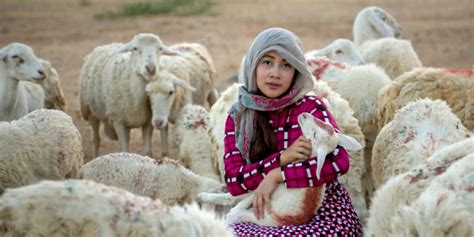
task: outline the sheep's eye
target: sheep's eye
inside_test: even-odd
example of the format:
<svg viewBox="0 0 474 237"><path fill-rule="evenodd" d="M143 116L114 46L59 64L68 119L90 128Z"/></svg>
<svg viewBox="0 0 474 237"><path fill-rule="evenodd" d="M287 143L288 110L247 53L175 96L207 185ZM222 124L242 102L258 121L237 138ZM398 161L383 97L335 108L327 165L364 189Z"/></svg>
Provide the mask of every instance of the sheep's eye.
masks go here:
<svg viewBox="0 0 474 237"><path fill-rule="evenodd" d="M133 50L136 51L139 49L137 47L133 47Z"/></svg>
<svg viewBox="0 0 474 237"><path fill-rule="evenodd" d="M20 58L19 61L20 64L23 64L24 63L24 59Z"/></svg>
<svg viewBox="0 0 474 237"><path fill-rule="evenodd" d="M386 21L387 18L384 16L382 18L383 21Z"/></svg>
<svg viewBox="0 0 474 237"><path fill-rule="evenodd" d="M169 95L168 93L169 96L173 95L174 91L169 91Z"/></svg>
<svg viewBox="0 0 474 237"><path fill-rule="evenodd" d="M161 47L160 46L159 51L162 51L163 49L163 47Z"/></svg>
<svg viewBox="0 0 474 237"><path fill-rule="evenodd" d="M336 54L342 54L342 50L341 49L337 49L339 50L336 50Z"/></svg>

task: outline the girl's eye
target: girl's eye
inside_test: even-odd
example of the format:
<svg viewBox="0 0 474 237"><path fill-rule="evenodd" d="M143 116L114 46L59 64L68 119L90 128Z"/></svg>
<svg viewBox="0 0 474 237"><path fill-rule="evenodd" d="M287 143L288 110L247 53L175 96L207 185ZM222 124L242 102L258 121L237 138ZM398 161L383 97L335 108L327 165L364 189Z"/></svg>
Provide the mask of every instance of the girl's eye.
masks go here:
<svg viewBox="0 0 474 237"><path fill-rule="evenodd" d="M292 65L288 63L285 63L284 66L286 68L292 68Z"/></svg>
<svg viewBox="0 0 474 237"><path fill-rule="evenodd" d="M262 64L268 65L271 65L272 62L269 60L264 60L263 59Z"/></svg>

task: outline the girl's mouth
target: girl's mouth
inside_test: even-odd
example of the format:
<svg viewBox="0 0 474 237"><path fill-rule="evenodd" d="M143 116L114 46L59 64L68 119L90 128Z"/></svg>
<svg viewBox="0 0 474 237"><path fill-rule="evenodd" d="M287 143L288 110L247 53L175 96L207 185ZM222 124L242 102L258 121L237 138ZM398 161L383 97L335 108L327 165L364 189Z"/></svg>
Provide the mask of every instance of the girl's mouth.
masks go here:
<svg viewBox="0 0 474 237"><path fill-rule="evenodd" d="M280 87L281 87L281 85L274 83L266 83L268 87L272 90L276 90L277 89Z"/></svg>

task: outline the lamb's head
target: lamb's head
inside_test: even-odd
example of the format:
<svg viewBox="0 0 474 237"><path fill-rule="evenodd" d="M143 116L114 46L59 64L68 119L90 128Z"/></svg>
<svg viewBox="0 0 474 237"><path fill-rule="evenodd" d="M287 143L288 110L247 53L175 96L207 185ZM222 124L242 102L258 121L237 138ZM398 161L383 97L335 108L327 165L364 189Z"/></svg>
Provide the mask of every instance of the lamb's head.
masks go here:
<svg viewBox="0 0 474 237"><path fill-rule="evenodd" d="M389 37L401 38L401 30L400 25L396 19L388 13L381 8L373 6L366 8L359 12L355 19L353 26L353 30L354 42L356 45L360 45L366 41L380 38Z"/></svg>
<svg viewBox="0 0 474 237"><path fill-rule="evenodd" d="M173 74L165 70L160 70L157 75L158 79L148 83L145 89L150 101L152 112L152 124L154 128L159 129L166 127L168 122L170 113L177 100L182 100L183 103L191 103L191 92L196 90L188 82L178 78Z"/></svg>
<svg viewBox="0 0 474 237"><path fill-rule="evenodd" d="M24 44L18 43L11 43L0 50L0 65L5 71L7 77L18 80L22 80L35 82L39 82L43 81L46 77L44 72L44 68L37 57L35 55L32 48Z"/></svg>
<svg viewBox="0 0 474 237"><path fill-rule="evenodd" d="M357 50L355 45L352 41L345 39L337 39L323 49L311 51L305 54L305 59L309 59L317 57L326 57L336 62L346 63L353 66L360 65L364 64L365 62L361 54Z"/></svg>
<svg viewBox="0 0 474 237"><path fill-rule="evenodd" d="M342 146L347 150L357 150L362 149L362 145L353 138L337 132L331 124L324 122L310 114L305 112L306 113L301 113L298 117L298 122L301 129L304 137L311 141L312 147L312 152L311 157L317 157L317 166L318 164L316 175L319 180L320 177L320 172L325 160L326 155L333 151L338 145Z"/></svg>
<svg viewBox="0 0 474 237"><path fill-rule="evenodd" d="M159 37L153 34L147 33L142 33L134 36L132 40L117 50L120 53L131 52L130 63L135 73L143 78L148 81L152 80L154 76L159 69L159 57L162 55L176 55L176 52L170 49L163 44Z"/></svg>

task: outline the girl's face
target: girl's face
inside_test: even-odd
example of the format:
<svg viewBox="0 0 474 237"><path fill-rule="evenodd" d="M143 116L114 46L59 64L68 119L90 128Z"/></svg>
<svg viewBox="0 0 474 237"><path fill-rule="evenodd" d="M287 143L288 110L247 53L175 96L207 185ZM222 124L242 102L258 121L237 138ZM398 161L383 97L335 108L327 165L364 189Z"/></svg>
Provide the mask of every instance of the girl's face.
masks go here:
<svg viewBox="0 0 474 237"><path fill-rule="evenodd" d="M271 98L276 98L284 94L288 90L292 83L295 73L295 68L291 65L283 58L279 54L274 51L270 51L261 57L256 67L256 79L257 87L264 96Z"/></svg>

